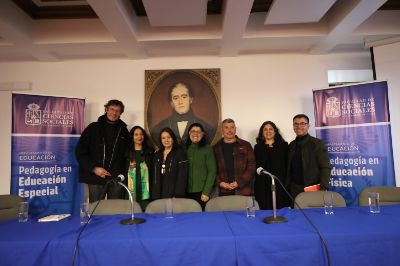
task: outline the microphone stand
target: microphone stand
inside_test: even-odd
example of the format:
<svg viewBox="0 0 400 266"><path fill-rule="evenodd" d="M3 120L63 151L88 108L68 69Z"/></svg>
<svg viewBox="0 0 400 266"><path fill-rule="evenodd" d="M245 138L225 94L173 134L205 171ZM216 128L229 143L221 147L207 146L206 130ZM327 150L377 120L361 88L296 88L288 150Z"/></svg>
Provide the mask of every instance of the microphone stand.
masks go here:
<svg viewBox="0 0 400 266"><path fill-rule="evenodd" d="M273 212L273 216L269 216L264 218L264 223L271 224L287 222L287 219L281 216L277 216L276 213L276 195L275 176L269 173L267 173L271 178L272 182L271 187L272 194Z"/></svg>
<svg viewBox="0 0 400 266"><path fill-rule="evenodd" d="M125 225L138 224L144 223L146 220L143 218L135 218L134 215L134 204L133 199L131 193L129 189L126 185L121 182L116 182L120 185L125 188L126 191L128 192L129 198L131 205L131 218L121 220L120 223L121 224Z"/></svg>
<svg viewBox="0 0 400 266"><path fill-rule="evenodd" d="M264 218L264 222L267 223L277 223L284 222L288 221L286 219L282 217L276 216L276 209L275 188L275 181L274 183L275 177L289 198L291 199L301 212L311 226L312 226L319 237L323 245L327 260L327 262L328 266L330 266L330 256L328 248L326 241L319 230L316 226L307 215L287 190L280 180L270 173L259 167L257 170L257 174L264 174L269 175L272 179L272 187L271 189L273 193L273 202L274 216L272 217L268 217ZM285 221L281 221L281 218L285 219L283 220Z"/></svg>

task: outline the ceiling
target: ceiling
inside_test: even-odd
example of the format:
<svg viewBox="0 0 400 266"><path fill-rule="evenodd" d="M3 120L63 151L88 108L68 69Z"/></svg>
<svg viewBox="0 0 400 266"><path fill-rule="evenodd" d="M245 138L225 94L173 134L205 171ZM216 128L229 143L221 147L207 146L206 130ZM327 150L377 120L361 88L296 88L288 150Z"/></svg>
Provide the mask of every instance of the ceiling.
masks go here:
<svg viewBox="0 0 400 266"><path fill-rule="evenodd" d="M67 60L112 58L141 59L177 56L208 56L231 57L254 54L283 53L324 54L329 53L363 51L371 46L400 41L400 0L228 0L28 0L0 0L0 62L17 61L63 61Z"/></svg>

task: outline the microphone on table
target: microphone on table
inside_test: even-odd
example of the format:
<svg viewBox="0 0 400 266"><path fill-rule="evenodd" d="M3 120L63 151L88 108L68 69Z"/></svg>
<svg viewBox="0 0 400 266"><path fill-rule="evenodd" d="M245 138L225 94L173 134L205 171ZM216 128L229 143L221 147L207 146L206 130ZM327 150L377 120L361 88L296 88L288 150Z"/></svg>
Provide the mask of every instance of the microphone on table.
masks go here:
<svg viewBox="0 0 400 266"><path fill-rule="evenodd" d="M321 241L323 245L327 259L327 262L328 266L330 265L330 256L327 244L325 238L324 238L319 230L304 211L301 207L291 195L282 183L281 180L274 175L267 171L261 167L259 167L256 171L258 175L267 175L271 177L272 181L271 191L272 189L273 191L273 198L274 212L274 216L264 218L264 222L267 223L277 223L284 222L288 221L284 218L280 217L284 219L284 221L277 221L279 222L274 221L276 213L275 191L275 184L274 180L276 179L289 198L292 200L309 223L315 230Z"/></svg>
<svg viewBox="0 0 400 266"><path fill-rule="evenodd" d="M272 194L273 212L273 216L271 216L265 217L263 221L266 223L271 224L278 223L287 222L287 219L281 216L277 216L276 213L276 192L275 179L277 179L277 177L272 174L261 167L259 167L256 172L257 172L258 175L266 175L270 177L271 177L272 183L271 188Z"/></svg>
<svg viewBox="0 0 400 266"><path fill-rule="evenodd" d="M124 225L139 224L146 222L144 218L135 218L134 215L134 202L130 191L128 187L123 183L121 183L125 180L125 176L121 174L120 174L116 177L109 178L110 182L115 182L123 187L127 191L131 205L131 218L121 220L120 223Z"/></svg>

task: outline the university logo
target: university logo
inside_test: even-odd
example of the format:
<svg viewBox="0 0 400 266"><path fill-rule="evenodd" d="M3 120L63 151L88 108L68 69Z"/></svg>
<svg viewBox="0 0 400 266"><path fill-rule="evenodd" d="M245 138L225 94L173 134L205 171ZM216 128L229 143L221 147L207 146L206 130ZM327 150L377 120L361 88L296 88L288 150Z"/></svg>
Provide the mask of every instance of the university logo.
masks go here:
<svg viewBox="0 0 400 266"><path fill-rule="evenodd" d="M28 105L28 109L25 109L25 124L28 125L40 125L41 123L41 117L42 111L40 110L40 106L34 103L32 103Z"/></svg>
<svg viewBox="0 0 400 266"><path fill-rule="evenodd" d="M326 99L326 116L329 117L333 118L336 117L340 117L341 113L341 108L339 99L336 97L330 97Z"/></svg>

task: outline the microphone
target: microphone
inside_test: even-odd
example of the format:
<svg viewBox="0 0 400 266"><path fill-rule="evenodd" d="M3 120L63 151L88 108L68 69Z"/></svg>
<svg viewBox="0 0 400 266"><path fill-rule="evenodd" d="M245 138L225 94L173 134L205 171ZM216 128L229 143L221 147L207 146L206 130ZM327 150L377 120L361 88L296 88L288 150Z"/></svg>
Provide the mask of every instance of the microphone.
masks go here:
<svg viewBox="0 0 400 266"><path fill-rule="evenodd" d="M267 175L271 177L272 182L271 186L272 196L273 212L273 216L269 216L264 218L264 223L273 224L278 223L287 222L287 219L281 216L277 216L276 213L276 192L275 179L277 179L277 177L272 174L261 167L258 167L256 171L258 175Z"/></svg>
<svg viewBox="0 0 400 266"><path fill-rule="evenodd" d="M107 178L107 181L110 182L117 182L115 183L123 182L125 180L125 176L121 174L120 174L117 176Z"/></svg>
<svg viewBox="0 0 400 266"><path fill-rule="evenodd" d="M123 183L121 183L125 180L125 176L121 174L120 174L116 177L114 177L110 179L116 182L120 185L127 191L131 205L131 218L121 220L120 223L124 225L139 224L144 223L146 219L142 218L135 218L134 215L134 204L132 196L130 191L128 187Z"/></svg>
<svg viewBox="0 0 400 266"><path fill-rule="evenodd" d="M277 178L269 172L262 168L263 167L258 167L256 171L258 175L267 175L271 177L272 178Z"/></svg>

